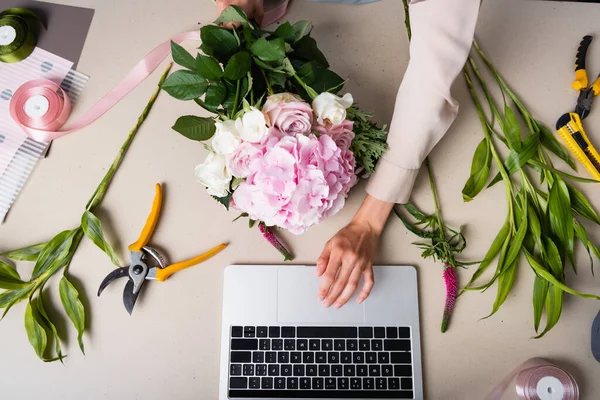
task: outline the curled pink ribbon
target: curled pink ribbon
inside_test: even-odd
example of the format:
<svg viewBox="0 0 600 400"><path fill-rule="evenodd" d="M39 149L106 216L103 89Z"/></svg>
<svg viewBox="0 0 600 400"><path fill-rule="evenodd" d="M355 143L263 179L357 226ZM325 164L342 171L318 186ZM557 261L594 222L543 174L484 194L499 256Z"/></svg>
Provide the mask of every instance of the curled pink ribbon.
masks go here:
<svg viewBox="0 0 600 400"><path fill-rule="evenodd" d="M20 87L12 96L10 104L10 114L13 119L24 131L27 135L40 142L48 142L80 129L90 124L108 111L150 75L171 52L170 42L180 43L187 40L200 40L199 30L180 34L164 42L154 49L135 66L120 83L113 88L94 105L64 130L58 130L65 124L70 112L70 104L68 97L56 83L45 80L37 80L28 82ZM24 107L28 99L38 95L45 97L48 102L48 111L40 117L29 116Z"/></svg>
<svg viewBox="0 0 600 400"><path fill-rule="evenodd" d="M507 376L484 400L499 400L503 398L503 395L513 383L518 399L523 400L579 400L579 388L576 381L570 373L563 369L541 358L533 358L520 365Z"/></svg>

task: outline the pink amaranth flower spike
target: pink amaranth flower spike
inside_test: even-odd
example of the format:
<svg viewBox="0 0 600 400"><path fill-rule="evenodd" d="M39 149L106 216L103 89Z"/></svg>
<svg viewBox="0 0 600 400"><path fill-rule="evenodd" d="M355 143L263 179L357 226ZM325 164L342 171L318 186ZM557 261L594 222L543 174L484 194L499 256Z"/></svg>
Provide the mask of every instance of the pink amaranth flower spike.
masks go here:
<svg viewBox="0 0 600 400"><path fill-rule="evenodd" d="M293 257L291 254L276 237L271 228L267 227L264 223L260 223L259 228L262 233L264 238L280 252L284 257L284 261L292 261Z"/></svg>
<svg viewBox="0 0 600 400"><path fill-rule="evenodd" d="M450 265L446 263L443 275L446 287L446 299L441 329L442 333L446 332L455 304L455 302L457 295L458 284L455 272L455 268Z"/></svg>

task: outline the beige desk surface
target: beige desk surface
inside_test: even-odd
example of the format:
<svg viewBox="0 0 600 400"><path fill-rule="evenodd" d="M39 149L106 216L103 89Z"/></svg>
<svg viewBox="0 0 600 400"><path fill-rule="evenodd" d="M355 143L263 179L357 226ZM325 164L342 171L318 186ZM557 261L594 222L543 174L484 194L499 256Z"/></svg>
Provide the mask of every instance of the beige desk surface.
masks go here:
<svg viewBox="0 0 600 400"><path fill-rule="evenodd" d="M63 317L59 323L68 355L64 365L40 363L27 340L23 325L24 304L17 305L0 324L0 399L218 399L221 294L223 267L233 263L280 263L280 256L253 230L231 223L232 215L218 207L195 181L192 168L204 159L203 147L175 134L170 127L178 115L200 111L193 103L178 102L163 93L133 145L102 206L100 216L123 261L127 244L136 238L148 212L156 181L165 184L166 198L162 219L152 241L174 260L192 256L224 240L232 243L224 253L204 264L174 276L165 284L148 284L132 318L123 310L120 288L110 288L100 299L95 296L98 285L112 267L105 256L86 239L79 248L70 271L88 307L87 356L80 355L73 330ZM425 390L427 399L481 399L500 378L522 361L533 356L546 357L568 368L578 380L585 400L600 398L600 367L589 351L590 325L600 306L597 302L567 296L560 324L543 340L532 340L532 272L523 262L514 291L494 318L479 321L491 310L495 291L460 297L450 332L439 333L444 292L440 265L421 260L419 250L410 244L415 239L392 217L383 238L378 262L386 264L412 264L418 267ZM583 34L599 34L600 5L516 0L496 0L483 3L478 29L479 39L497 66L538 117L552 127L557 117L574 106L576 95L570 88L575 47ZM93 126L55 142L49 158L40 163L0 231L0 251L46 240L59 231L77 226L84 205L100 180L159 78L157 73ZM337 72L351 79L347 87L365 109L372 109L381 123L390 121L396 92L408 59L401 1L387 0L367 6L333 6L296 0L288 16L291 20L310 19L315 25L314 35ZM76 111L85 110L156 44L178 33L215 19L214 6L207 0L63 0L67 3L97 9L78 69L91 77ZM465 257L471 261L482 257L506 214L501 184L465 205L459 193L468 175L472 153L482 132L461 77L454 92L463 107L459 118L432 156L446 220L453 225L465 224L469 244ZM353 192L344 211L302 236L284 235L301 264L313 264L326 240L348 221L365 195L362 185ZM586 257L579 251L580 275L568 274L568 281L583 292L600 292L600 281L591 278ZM414 201L427 209L432 203L423 173L415 188ZM590 48L589 65L592 75L600 70L600 42ZM587 121L590 133L600 142L600 110L595 110ZM600 188L587 186L585 191L600 210ZM57 289L51 289L52 314L60 313ZM30 266L22 265L22 275L28 276ZM600 229L593 230L594 239L600 240ZM470 274L465 270L460 276L463 283Z"/></svg>

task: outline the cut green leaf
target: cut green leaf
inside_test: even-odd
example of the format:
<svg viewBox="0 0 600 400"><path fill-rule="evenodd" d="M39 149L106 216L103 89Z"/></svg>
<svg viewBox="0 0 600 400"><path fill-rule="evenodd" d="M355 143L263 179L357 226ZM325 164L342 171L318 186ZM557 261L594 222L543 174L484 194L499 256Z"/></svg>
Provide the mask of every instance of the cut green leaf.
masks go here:
<svg viewBox="0 0 600 400"><path fill-rule="evenodd" d="M503 125L503 129L509 148L517 153L521 151L522 144L521 139L521 133L520 129L519 124L513 111L509 105L506 105L504 110L505 116L504 124Z"/></svg>
<svg viewBox="0 0 600 400"><path fill-rule="evenodd" d="M22 288L29 285L20 279L19 275L15 269L10 265L0 260L0 289L13 290Z"/></svg>
<svg viewBox="0 0 600 400"><path fill-rule="evenodd" d="M308 36L304 36L295 43L293 47L294 51L293 56L299 58L309 61L315 61L322 66L328 68L329 64L324 54L320 51L316 42L312 37Z"/></svg>
<svg viewBox="0 0 600 400"><path fill-rule="evenodd" d="M211 57L199 54L198 54L195 60L195 67L200 73L203 77L210 81L219 80L223 76L223 72L219 63Z"/></svg>
<svg viewBox="0 0 600 400"><path fill-rule="evenodd" d="M538 332L541 319L543 312L549 285L547 281L535 275L533 294L534 323L534 327L536 332Z"/></svg>
<svg viewBox="0 0 600 400"><path fill-rule="evenodd" d="M569 193L568 189L564 181L557 177L550 190L548 198L548 211L550 228L557 241L558 248L561 254L561 258L565 261L568 259L573 261L573 218L571 214L571 209Z"/></svg>
<svg viewBox="0 0 600 400"><path fill-rule="evenodd" d="M172 41L171 42L171 51L174 62L190 70L196 71L196 66L194 57L186 50L183 47Z"/></svg>
<svg viewBox="0 0 600 400"><path fill-rule="evenodd" d="M544 250L542 256L544 260L548 266L550 271L556 278L560 280L564 280L564 273L563 266L559 251L555 243L548 237L543 237Z"/></svg>
<svg viewBox="0 0 600 400"><path fill-rule="evenodd" d="M215 21L214 24L219 25L219 24L234 23L241 23L245 25L252 26L250 23L248 18L244 11L240 7L236 5L232 5L227 7Z"/></svg>
<svg viewBox="0 0 600 400"><path fill-rule="evenodd" d="M200 29L202 44L202 48L207 55L213 55L218 59L223 58L227 58L237 52L239 47L235 37L229 30L212 25L207 25ZM209 49L211 50L209 52L205 51Z"/></svg>
<svg viewBox="0 0 600 400"><path fill-rule="evenodd" d="M52 275L57 270L65 266L67 262L68 255L75 235L79 229L62 231L48 242L48 243L41 252L32 273L32 279L36 279L43 275Z"/></svg>
<svg viewBox="0 0 600 400"><path fill-rule="evenodd" d="M569 154L567 150L560 144L553 134L545 125L538 121L535 121L539 129L540 133L540 138L542 145L556 155L566 163L574 170L577 170L576 164L573 159Z"/></svg>
<svg viewBox="0 0 600 400"><path fill-rule="evenodd" d="M283 38L279 38L268 41L264 38L259 38L250 48L251 52L257 57L266 62L271 62L280 61L285 58L285 42Z"/></svg>
<svg viewBox="0 0 600 400"><path fill-rule="evenodd" d="M115 266L119 267L121 266L118 258L109 242L104 237L101 222L92 212L86 210L82 216L81 226L85 235L105 253L108 255L111 261Z"/></svg>
<svg viewBox="0 0 600 400"><path fill-rule="evenodd" d="M572 209L582 216L595 223L600 225L600 218L586 197L570 185L567 184L568 191Z"/></svg>
<svg viewBox="0 0 600 400"><path fill-rule="evenodd" d="M245 51L241 51L232 56L225 68L224 77L230 80L234 81L243 79L247 74L250 70L252 63L251 57L250 53Z"/></svg>
<svg viewBox="0 0 600 400"><path fill-rule="evenodd" d="M28 338L30 343L34 349L39 358L43 360L46 347L47 343L47 335L43 327L39 322L36 313L34 313L31 303L28 303L26 307L25 316L25 327Z"/></svg>
<svg viewBox="0 0 600 400"><path fill-rule="evenodd" d="M484 318L489 318L497 312L503 303L504 303L514 284L515 279L517 270L518 270L519 260L515 259L498 277L497 281L498 285L496 298L493 307L492 312Z"/></svg>
<svg viewBox="0 0 600 400"><path fill-rule="evenodd" d="M471 174L462 191L464 201L468 202L474 199L484 188L488 180L492 157L491 153L491 149L487 138L484 138L477 147L472 160L471 170Z"/></svg>
<svg viewBox="0 0 600 400"><path fill-rule="evenodd" d="M215 110L222 104L227 96L227 90L225 86L222 82L214 82L208 87L204 101L207 106L212 108Z"/></svg>
<svg viewBox="0 0 600 400"><path fill-rule="evenodd" d="M172 129L178 132L189 139L199 141L204 141L210 139L214 134L216 130L215 122L213 119L194 116L183 116L178 118Z"/></svg>
<svg viewBox="0 0 600 400"><path fill-rule="evenodd" d="M546 299L546 327L542 333L535 337L537 339L541 338L555 326L559 320L562 311L563 297L563 291L559 288L554 285L549 285L548 292Z"/></svg>
<svg viewBox="0 0 600 400"><path fill-rule="evenodd" d="M296 42L300 40L305 37L305 36L310 34L311 31L313 26L312 26L311 22L303 20L304 21L299 21L295 23L294 23L293 27L294 33L294 42Z"/></svg>
<svg viewBox="0 0 600 400"><path fill-rule="evenodd" d="M57 330L55 326L50 319L45 310L43 304L43 287L41 287L35 302L37 311L41 318L40 322L44 329L48 330L52 333L54 340L55 347L55 351L58 360L62 362L64 357L62 353L60 338L58 334Z"/></svg>
<svg viewBox="0 0 600 400"><path fill-rule="evenodd" d="M45 242L15 250L6 252L1 254L0 255L1 256L17 261L36 261L39 255L42 250L47 244L47 242Z"/></svg>
<svg viewBox="0 0 600 400"><path fill-rule="evenodd" d="M273 32L273 36L284 39L285 41L289 43L293 43L295 40L295 34L294 27L287 21L278 26L278 28Z"/></svg>
<svg viewBox="0 0 600 400"><path fill-rule="evenodd" d="M202 96L205 92L208 86L208 83L205 78L201 76L198 72L179 70L171 74L162 85L162 88L173 97L180 100L190 100Z"/></svg>
<svg viewBox="0 0 600 400"><path fill-rule="evenodd" d="M65 311L78 333L78 342L82 353L85 353L83 341L83 334L85 327L85 312L84 307L79 298L79 294L76 288L68 280L64 275L59 284L59 290L61 302Z"/></svg>

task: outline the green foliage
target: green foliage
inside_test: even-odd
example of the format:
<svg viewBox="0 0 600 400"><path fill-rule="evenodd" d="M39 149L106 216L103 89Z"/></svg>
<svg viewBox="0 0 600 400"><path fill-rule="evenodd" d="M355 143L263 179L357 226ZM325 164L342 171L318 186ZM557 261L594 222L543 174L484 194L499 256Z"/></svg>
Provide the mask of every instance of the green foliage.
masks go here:
<svg viewBox="0 0 600 400"><path fill-rule="evenodd" d="M354 129L355 137L351 146L351 150L355 156L357 166L357 170L361 171L361 174L370 174L374 171L377 162L388 148L386 140L387 136L386 127L381 128L371 119L371 115L366 113L355 107L351 107L348 111L348 117L354 121Z"/></svg>
<svg viewBox="0 0 600 400"><path fill-rule="evenodd" d="M183 116L178 118L178 119L172 128L184 136L192 140L202 141L210 139L214 134L216 130L215 121L209 118L205 118L193 116Z"/></svg>

